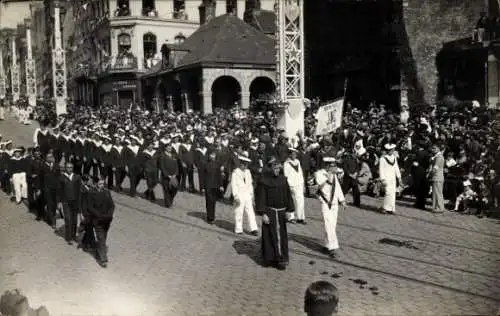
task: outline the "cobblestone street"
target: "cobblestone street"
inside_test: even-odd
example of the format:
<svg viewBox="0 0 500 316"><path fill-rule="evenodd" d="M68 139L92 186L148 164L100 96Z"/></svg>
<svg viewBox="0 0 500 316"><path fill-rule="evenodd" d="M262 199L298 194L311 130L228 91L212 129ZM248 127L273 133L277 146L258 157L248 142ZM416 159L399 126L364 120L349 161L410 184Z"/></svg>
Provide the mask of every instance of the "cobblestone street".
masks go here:
<svg viewBox="0 0 500 316"><path fill-rule="evenodd" d="M109 268L101 269L89 254L68 245L44 223L36 221L24 206L15 205L0 192L0 290L19 288L27 294L32 306L45 305L53 315L303 315L304 290L311 282L323 279L333 282L340 291L340 315L483 315L496 313L500 305L500 224L498 220L449 213L435 214L410 208L406 202L400 202L397 216L382 215L374 211L381 202L364 196L362 209L350 206L340 215L338 230L341 246L338 259L333 260L319 252L324 230L318 200L306 200L307 225L288 225L291 261L285 272L259 266L260 239L246 235L238 236L233 233L233 214L230 206L218 203L216 225L210 226L204 222L204 197L181 192L177 197L173 208L169 210L145 200L112 193L117 207L109 235ZM24 126L10 119L0 123L0 132L4 138L26 146L31 145L35 125ZM399 247L378 242L384 238L411 242L413 247ZM369 287L378 287L378 295L373 294ZM367 281L366 285L360 286L355 279ZM162 197L158 186L155 196ZM142 182L138 192L145 191Z"/></svg>

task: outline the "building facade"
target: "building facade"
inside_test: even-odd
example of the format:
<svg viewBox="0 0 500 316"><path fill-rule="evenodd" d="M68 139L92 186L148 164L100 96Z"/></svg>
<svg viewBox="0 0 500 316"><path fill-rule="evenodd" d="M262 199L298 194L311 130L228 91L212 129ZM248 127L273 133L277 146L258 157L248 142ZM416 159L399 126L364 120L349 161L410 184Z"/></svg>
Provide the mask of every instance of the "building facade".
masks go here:
<svg viewBox="0 0 500 316"><path fill-rule="evenodd" d="M0 29L8 28L15 29L19 23L22 23L26 18L30 18L31 14L31 6L37 4L43 3L43 0L2 0L0 3Z"/></svg>
<svg viewBox="0 0 500 316"><path fill-rule="evenodd" d="M190 0L76 0L71 3L73 12L70 20L77 26L68 39L67 68L70 75L68 83L68 93L77 103L95 105L141 103L143 95L140 77L161 61L161 48L166 44L180 43L198 29L202 16L200 7L207 2L215 3L216 16L231 11L242 19L246 8L245 0L227 0L222 1ZM267 1L270 5L274 1Z"/></svg>
<svg viewBox="0 0 500 316"><path fill-rule="evenodd" d="M169 45L162 56L162 62L143 76L144 98L146 108L156 111L171 111L180 112L190 110L211 113L217 108L227 109L236 108L248 109L253 104L258 103L262 96L272 96L276 89L276 43L275 39L230 13L215 18L215 9L211 4L206 4L203 9L205 10L203 24L200 28L182 43Z"/></svg>

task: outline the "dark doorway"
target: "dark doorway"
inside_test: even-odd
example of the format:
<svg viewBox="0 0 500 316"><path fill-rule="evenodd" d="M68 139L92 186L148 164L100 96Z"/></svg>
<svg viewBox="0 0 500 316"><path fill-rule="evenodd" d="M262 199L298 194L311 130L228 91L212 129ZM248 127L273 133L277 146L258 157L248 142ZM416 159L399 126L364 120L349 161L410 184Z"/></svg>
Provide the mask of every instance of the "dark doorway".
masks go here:
<svg viewBox="0 0 500 316"><path fill-rule="evenodd" d="M172 97L172 101L173 111L176 112L183 112L183 104L182 87L180 82L176 80L173 80L172 83L171 89Z"/></svg>
<svg viewBox="0 0 500 316"><path fill-rule="evenodd" d="M239 83L235 78L228 76L222 76L215 80L212 86L212 108L232 109L236 104L240 104L241 100L241 87Z"/></svg>

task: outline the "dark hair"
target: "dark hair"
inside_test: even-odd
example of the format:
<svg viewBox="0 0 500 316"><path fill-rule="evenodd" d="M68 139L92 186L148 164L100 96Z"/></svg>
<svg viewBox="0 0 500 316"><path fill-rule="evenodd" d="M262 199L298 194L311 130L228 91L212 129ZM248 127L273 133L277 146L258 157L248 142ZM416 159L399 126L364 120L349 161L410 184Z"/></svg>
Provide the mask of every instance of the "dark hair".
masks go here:
<svg viewBox="0 0 500 316"><path fill-rule="evenodd" d="M27 299L19 290L8 291L4 292L0 299L0 314L7 315L15 316L19 315L23 315L29 307Z"/></svg>
<svg viewBox="0 0 500 316"><path fill-rule="evenodd" d="M336 287L332 284L326 281L318 281L311 284L307 289L305 293L304 304L304 312L311 316L330 316L337 311L337 307L339 299L338 295L338 291Z"/></svg>

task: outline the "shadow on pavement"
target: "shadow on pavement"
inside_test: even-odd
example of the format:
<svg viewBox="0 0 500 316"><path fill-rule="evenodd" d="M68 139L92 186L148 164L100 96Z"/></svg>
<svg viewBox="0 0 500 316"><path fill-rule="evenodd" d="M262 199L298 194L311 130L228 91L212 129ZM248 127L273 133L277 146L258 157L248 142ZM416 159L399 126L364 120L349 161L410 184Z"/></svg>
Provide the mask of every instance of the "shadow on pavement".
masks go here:
<svg viewBox="0 0 500 316"><path fill-rule="evenodd" d="M200 219L204 221L206 221L206 214L203 212L198 212L195 211L191 212L187 212L187 215L192 217Z"/></svg>
<svg viewBox="0 0 500 316"><path fill-rule="evenodd" d="M238 240L234 241L232 246L236 251L238 255L245 255L249 257L253 261L260 266L263 266L263 261L260 254L260 239L256 241L254 240L248 241L250 240Z"/></svg>
<svg viewBox="0 0 500 316"><path fill-rule="evenodd" d="M234 224L225 220L220 219L216 219L214 223L217 227L227 231L233 232L234 230ZM190 212L187 212L187 215L196 218L206 221L206 213L202 212L199 212L194 211Z"/></svg>
<svg viewBox="0 0 500 316"><path fill-rule="evenodd" d="M323 253L323 248L320 241L318 239L310 237L299 235L292 233L289 232L288 235L289 241L293 241L315 252L319 253Z"/></svg>

